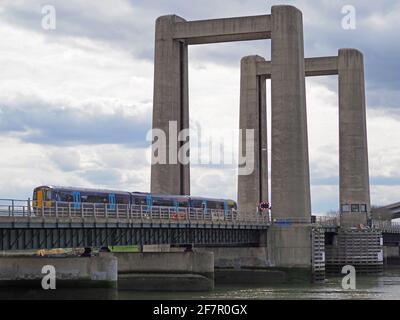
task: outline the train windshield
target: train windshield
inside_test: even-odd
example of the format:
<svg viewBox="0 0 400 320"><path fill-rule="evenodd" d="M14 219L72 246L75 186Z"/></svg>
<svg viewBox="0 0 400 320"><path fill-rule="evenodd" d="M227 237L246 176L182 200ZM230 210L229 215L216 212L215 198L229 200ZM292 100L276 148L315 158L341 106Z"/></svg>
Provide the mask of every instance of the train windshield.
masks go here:
<svg viewBox="0 0 400 320"><path fill-rule="evenodd" d="M43 190L44 196L44 200L47 201L51 201L52 197L51 199L51 190Z"/></svg>

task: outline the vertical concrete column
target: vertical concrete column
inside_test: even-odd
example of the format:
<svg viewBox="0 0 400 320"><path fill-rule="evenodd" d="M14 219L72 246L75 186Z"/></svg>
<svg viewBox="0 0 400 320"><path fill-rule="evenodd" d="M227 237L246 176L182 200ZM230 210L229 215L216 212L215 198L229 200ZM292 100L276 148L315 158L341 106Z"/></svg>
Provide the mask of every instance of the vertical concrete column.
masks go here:
<svg viewBox="0 0 400 320"><path fill-rule="evenodd" d="M190 164L179 164L178 157L179 148L184 142L178 141L178 135L180 130L189 128L188 91L188 51L187 44L181 41L174 40L173 36L176 22L181 22L186 20L175 15L161 16L156 20L155 43L154 84L153 109L153 129L160 129L164 131L166 135L167 149L166 156L167 164L153 164L151 168L151 192L158 193L181 194L190 194ZM174 126L171 121L176 123L176 130L171 130Z"/></svg>
<svg viewBox="0 0 400 320"><path fill-rule="evenodd" d="M363 57L362 53L354 49L341 49L339 52L338 67L339 71L339 133L340 175L340 193L341 215L342 226L344 224L354 225L362 223L365 224L370 212L370 200L368 156L365 99L364 68ZM358 210L362 211L362 206L366 206L366 212L352 212L357 210L358 205Z"/></svg>
<svg viewBox="0 0 400 320"><path fill-rule="evenodd" d="M246 162L239 164L238 187L238 208L240 212L251 213L255 213L260 201L268 201L268 164L267 141L266 89L265 77L257 76L257 63L266 60L259 56L248 56L241 59L240 105L240 115L239 128L241 129L239 150L242 154L242 159L246 159ZM254 139L252 149L246 143L246 130L254 130Z"/></svg>
<svg viewBox="0 0 400 320"><path fill-rule="evenodd" d="M297 218L311 220L309 164L306 107L303 31L302 12L291 6L272 6L272 51L271 98L272 102L271 129L272 133L271 140L272 145L271 158L271 194L272 218Z"/></svg>

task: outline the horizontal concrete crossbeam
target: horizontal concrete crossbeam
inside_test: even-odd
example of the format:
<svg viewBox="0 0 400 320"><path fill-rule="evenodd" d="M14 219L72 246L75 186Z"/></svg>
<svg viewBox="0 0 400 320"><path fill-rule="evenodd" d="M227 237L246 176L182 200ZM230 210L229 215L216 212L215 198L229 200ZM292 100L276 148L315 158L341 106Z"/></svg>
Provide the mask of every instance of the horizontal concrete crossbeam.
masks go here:
<svg viewBox="0 0 400 320"><path fill-rule="evenodd" d="M305 76L309 77L310 76L317 76L334 75L338 74L338 56L330 56L328 57L323 57L305 58ZM272 78L271 77L272 69L271 61L257 62L257 76L264 76L268 79Z"/></svg>
<svg viewBox="0 0 400 320"><path fill-rule="evenodd" d="M179 40L184 40L188 44L200 44L224 42L266 39L271 38L271 15L261 15L257 16L252 16L216 19L178 22L175 25L174 39Z"/></svg>

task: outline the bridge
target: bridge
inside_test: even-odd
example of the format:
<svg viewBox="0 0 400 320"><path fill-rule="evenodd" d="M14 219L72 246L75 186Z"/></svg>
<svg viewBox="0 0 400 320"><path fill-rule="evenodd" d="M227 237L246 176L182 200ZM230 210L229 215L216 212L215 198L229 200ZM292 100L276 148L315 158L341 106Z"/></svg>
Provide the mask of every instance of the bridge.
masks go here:
<svg viewBox="0 0 400 320"><path fill-rule="evenodd" d="M390 220L400 218L400 202L396 202L396 203L391 204L381 207L372 209L372 214L376 219L385 220Z"/></svg>
<svg viewBox="0 0 400 320"><path fill-rule="evenodd" d="M183 244L191 244L203 246L259 246L261 234L269 227L267 215L247 215L234 211L203 209L129 205L125 204L113 204L83 203L79 204L71 202L53 202L51 207L34 208L29 200L0 199L0 250L44 249L57 248L86 247L99 247L123 245L168 244L174 245Z"/></svg>

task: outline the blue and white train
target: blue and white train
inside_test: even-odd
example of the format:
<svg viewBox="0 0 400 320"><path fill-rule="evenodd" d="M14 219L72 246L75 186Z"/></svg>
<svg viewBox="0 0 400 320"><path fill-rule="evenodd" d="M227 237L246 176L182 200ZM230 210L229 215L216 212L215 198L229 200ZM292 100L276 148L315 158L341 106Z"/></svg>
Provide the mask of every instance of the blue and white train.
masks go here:
<svg viewBox="0 0 400 320"><path fill-rule="evenodd" d="M50 208L54 207L55 202L64 203L72 203L72 208L79 209L86 203L95 204L104 204L111 210L115 209L117 205L140 206L144 206L149 209L154 206L159 207L168 207L176 209L181 208L200 208L206 210L210 209L219 210L230 211L238 209L235 201L227 199L217 199L201 197L165 195L139 192L130 192L110 190L97 189L54 186L47 186L43 185L35 188L33 192L33 207L38 209L45 208Z"/></svg>

